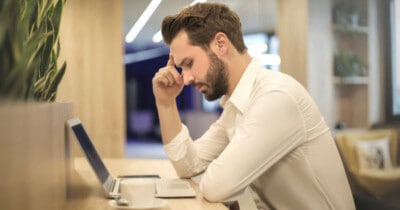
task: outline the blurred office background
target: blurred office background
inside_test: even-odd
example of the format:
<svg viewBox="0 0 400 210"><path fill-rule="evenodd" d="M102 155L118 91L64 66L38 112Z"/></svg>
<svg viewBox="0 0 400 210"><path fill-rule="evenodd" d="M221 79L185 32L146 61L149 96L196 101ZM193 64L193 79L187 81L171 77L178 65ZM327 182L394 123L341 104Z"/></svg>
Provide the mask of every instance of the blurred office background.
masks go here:
<svg viewBox="0 0 400 210"><path fill-rule="evenodd" d="M169 48L164 44L159 36L160 26L162 20L164 16L178 12L183 7L193 3L192 1L152 1L160 4L155 5L154 11L146 23L133 40L129 40L128 34L138 20L137 15L146 10L151 3L151 1L124 0L124 7L125 61L127 92L127 112L128 136L140 136L146 134L157 136L157 124L156 113L151 85L151 79L157 70L165 65L169 54ZM245 33L244 38L251 54L261 58L267 68L279 70L279 43L274 31L276 21L275 6L274 1L269 2L265 1L252 0L252 2L234 1L220 1L218 2L228 3L233 9L239 11L244 20L243 24ZM195 111L204 112L218 112L218 102L209 103L205 100L190 87L186 87L183 94L177 99L181 110L184 112L191 112Z"/></svg>
<svg viewBox="0 0 400 210"><path fill-rule="evenodd" d="M397 0L252 0L209 0L227 4L241 17L245 41L252 55L261 58L266 68L290 74L306 87L315 100L333 132L338 128L342 129L365 128L380 124L387 125L399 121L399 80L397 56L399 46L398 35L399 4ZM166 63L169 50L161 40L159 32L162 19L167 15L177 13L184 7L193 3L193 0L148 0L88 1L69 0L65 5L60 33L61 41L61 60L67 60L68 69L59 88L57 101L73 101L75 115L83 120L102 156L120 157L125 155L127 143L136 141L160 143L158 122L151 85L151 79L155 72ZM210 103L203 99L201 94L187 86L177 100L182 114L182 119L188 126L193 136L198 137L219 114L218 101ZM138 28L137 32L127 36L132 28ZM144 18L143 14L148 14L148 18Z"/></svg>
<svg viewBox="0 0 400 210"><path fill-rule="evenodd" d="M210 2L220 2L229 5L241 18L245 41L251 54L262 59L266 68L275 71L280 71L291 75L304 85L316 102L333 134L347 130L383 127L399 128L400 116L400 70L398 53L400 48L400 4L397 0L210 0ZM162 147L158 122L151 85L151 80L155 72L167 62L169 50L157 35L163 18L167 15L179 12L183 7L191 4L194 0L84 0L68 0L65 5L60 33L61 43L61 60L67 60L67 71L58 90L57 101L69 101L73 102L75 116L81 118L101 156L106 157L126 157L165 158ZM187 86L177 100L183 121L187 124L193 137L198 137L221 112L217 102L208 103L197 91ZM138 23L139 31L128 36L129 31ZM141 15L149 13L148 19Z"/></svg>
<svg viewBox="0 0 400 210"><path fill-rule="evenodd" d="M147 151L153 151L153 156L159 157L160 144L160 134L156 108L152 91L151 79L157 70L166 64L169 54L169 48L161 41L160 25L163 18L167 15L174 14L186 6L200 1L184 1L172 0L166 1L124 0L124 17L123 26L125 38L124 42L125 52L124 58L126 81L126 88L127 140L128 145L126 149L127 157L146 156L143 148L153 147ZM272 0L261 1L257 0L246 1L232 0L230 1L212 1L228 4L233 10L238 12L242 20L245 42L249 49L250 54L261 59L265 67L269 69L279 71L280 60L279 53L279 41L275 33L276 21L276 3ZM209 124L217 118L220 112L219 101L209 102L199 93L191 87L185 87L183 92L177 99L184 123L188 125L190 132L194 138L199 137ZM141 20L147 20L147 22L140 24ZM140 25L144 27L136 27Z"/></svg>

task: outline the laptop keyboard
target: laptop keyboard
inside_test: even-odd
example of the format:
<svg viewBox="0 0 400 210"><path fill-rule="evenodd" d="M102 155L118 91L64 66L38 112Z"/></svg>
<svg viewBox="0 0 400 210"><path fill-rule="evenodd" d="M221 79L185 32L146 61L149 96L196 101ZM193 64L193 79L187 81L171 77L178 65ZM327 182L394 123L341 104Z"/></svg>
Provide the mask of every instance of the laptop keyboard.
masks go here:
<svg viewBox="0 0 400 210"><path fill-rule="evenodd" d="M160 180L156 180L156 188L157 194L156 192L156 197L195 197L196 194L194 190L188 181L180 179L158 179Z"/></svg>

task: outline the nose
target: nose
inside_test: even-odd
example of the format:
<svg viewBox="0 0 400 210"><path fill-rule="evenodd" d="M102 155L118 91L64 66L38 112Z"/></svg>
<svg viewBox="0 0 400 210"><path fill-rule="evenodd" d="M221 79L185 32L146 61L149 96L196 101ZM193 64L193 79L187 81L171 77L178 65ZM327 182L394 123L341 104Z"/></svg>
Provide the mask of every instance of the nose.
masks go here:
<svg viewBox="0 0 400 210"><path fill-rule="evenodd" d="M182 71L183 78L184 84L185 85L189 85L193 83L195 79L193 75L188 72L184 71Z"/></svg>

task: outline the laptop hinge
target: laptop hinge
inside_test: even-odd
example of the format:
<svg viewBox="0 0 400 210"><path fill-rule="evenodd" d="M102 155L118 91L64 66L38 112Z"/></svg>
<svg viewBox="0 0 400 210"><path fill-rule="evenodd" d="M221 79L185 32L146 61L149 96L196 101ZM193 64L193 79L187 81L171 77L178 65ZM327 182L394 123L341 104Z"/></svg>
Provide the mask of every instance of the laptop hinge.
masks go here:
<svg viewBox="0 0 400 210"><path fill-rule="evenodd" d="M118 179L113 180L112 191L110 191L110 195L108 196L115 198L116 198L120 196L119 189L121 179L117 178Z"/></svg>

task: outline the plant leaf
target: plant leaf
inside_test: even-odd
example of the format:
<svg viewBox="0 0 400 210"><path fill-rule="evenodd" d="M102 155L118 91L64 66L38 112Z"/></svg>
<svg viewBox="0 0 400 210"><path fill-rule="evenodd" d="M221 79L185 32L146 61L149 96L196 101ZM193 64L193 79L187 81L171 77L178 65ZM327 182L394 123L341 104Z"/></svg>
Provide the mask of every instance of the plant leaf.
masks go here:
<svg viewBox="0 0 400 210"><path fill-rule="evenodd" d="M60 49L59 34L60 21L62 16L62 8L65 4L65 0L0 0L0 7L0 98L11 98L25 100L50 101L55 99L57 88L66 70L66 61L59 70L57 64Z"/></svg>

